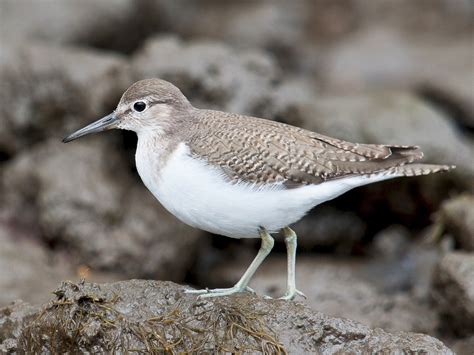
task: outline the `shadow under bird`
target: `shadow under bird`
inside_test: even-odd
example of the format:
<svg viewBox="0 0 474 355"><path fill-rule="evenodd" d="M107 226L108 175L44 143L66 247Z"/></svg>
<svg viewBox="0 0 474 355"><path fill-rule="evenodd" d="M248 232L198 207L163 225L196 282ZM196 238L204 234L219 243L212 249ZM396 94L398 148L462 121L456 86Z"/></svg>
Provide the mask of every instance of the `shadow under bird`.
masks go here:
<svg viewBox="0 0 474 355"><path fill-rule="evenodd" d="M357 144L326 136L300 128L264 119L223 112L194 108L177 87L166 81L158 79L147 79L136 82L126 90L114 112L66 137L63 141L68 142L88 134L116 128L135 131L138 137L136 164L138 172L145 185L167 210L188 225L213 233L234 238L261 238L261 246L257 255L240 280L231 288L186 291L206 297L229 295L237 292L252 291L247 285L261 263L270 252L274 244L271 234L281 231L285 237L288 259L287 289L283 299L292 299L297 295L303 295L295 286L295 263L297 236L289 226L299 220L313 207L338 196L356 187L398 177L426 175L450 170L453 166L414 163L424 155L417 146L367 144Z"/></svg>

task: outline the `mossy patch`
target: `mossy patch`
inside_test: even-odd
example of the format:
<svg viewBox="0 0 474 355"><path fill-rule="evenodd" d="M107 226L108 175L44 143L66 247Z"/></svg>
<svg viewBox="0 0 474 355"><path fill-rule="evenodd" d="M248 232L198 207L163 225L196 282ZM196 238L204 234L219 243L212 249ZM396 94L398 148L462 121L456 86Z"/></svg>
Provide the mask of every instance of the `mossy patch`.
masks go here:
<svg viewBox="0 0 474 355"><path fill-rule="evenodd" d="M60 289L56 293L57 299L48 304L23 330L18 340L18 352L33 353L76 353L80 352L101 353L145 353L220 352L254 353L259 352L271 354L287 353L275 334L263 321L263 314L244 298L235 298L235 303L217 299L206 301L185 302L184 299L178 299L167 307L156 307L156 315L144 317L134 315L132 311L124 306L120 293L104 295L93 291L79 292L74 296Z"/></svg>

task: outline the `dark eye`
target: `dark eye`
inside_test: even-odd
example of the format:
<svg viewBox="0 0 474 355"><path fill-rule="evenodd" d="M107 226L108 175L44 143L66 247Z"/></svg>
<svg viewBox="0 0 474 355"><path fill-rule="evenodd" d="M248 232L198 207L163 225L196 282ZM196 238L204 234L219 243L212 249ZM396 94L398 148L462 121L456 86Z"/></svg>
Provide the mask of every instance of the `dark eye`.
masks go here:
<svg viewBox="0 0 474 355"><path fill-rule="evenodd" d="M135 111L140 112L144 111L146 108L146 103L142 101L138 101L134 103L133 108Z"/></svg>

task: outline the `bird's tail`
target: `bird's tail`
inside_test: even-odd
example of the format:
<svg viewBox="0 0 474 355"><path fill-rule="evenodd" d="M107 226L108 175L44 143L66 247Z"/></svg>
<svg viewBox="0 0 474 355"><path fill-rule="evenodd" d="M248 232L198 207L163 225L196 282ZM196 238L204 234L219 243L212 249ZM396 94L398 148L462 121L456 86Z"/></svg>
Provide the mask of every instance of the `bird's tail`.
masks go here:
<svg viewBox="0 0 474 355"><path fill-rule="evenodd" d="M408 176L406 177L414 176L418 176L425 175L442 172L447 172L457 167L453 165L444 165L422 164L408 164L389 169L387 170L395 175L402 176Z"/></svg>

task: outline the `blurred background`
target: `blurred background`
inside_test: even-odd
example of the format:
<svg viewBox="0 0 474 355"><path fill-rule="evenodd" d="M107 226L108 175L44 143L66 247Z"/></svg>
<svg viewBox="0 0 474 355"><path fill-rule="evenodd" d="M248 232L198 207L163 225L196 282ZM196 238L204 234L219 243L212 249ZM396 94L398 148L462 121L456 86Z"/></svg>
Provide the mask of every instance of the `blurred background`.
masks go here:
<svg viewBox="0 0 474 355"><path fill-rule="evenodd" d="M67 145L60 143L63 136L112 111L124 90L135 80L159 76L176 84L195 106L259 116L288 123L347 140L366 143L417 144L423 148L427 162L458 165L453 173L384 182L360 188L318 207L294 227L299 236L297 275L299 287L309 298L303 301L314 309L392 331L415 331L437 336L458 351L474 348L474 2L470 0L315 0L311 1L55 0L1 0L0 13L0 307L18 298L33 303L44 302L61 279L107 281L135 278L170 280L199 287L230 286L239 278L258 250L259 240L231 240L189 228L167 213L144 187L135 170L134 157L136 138L133 133L115 131L89 137ZM251 285L260 292L276 296L285 293L286 257L282 237L277 237L276 249L260 269Z"/></svg>

